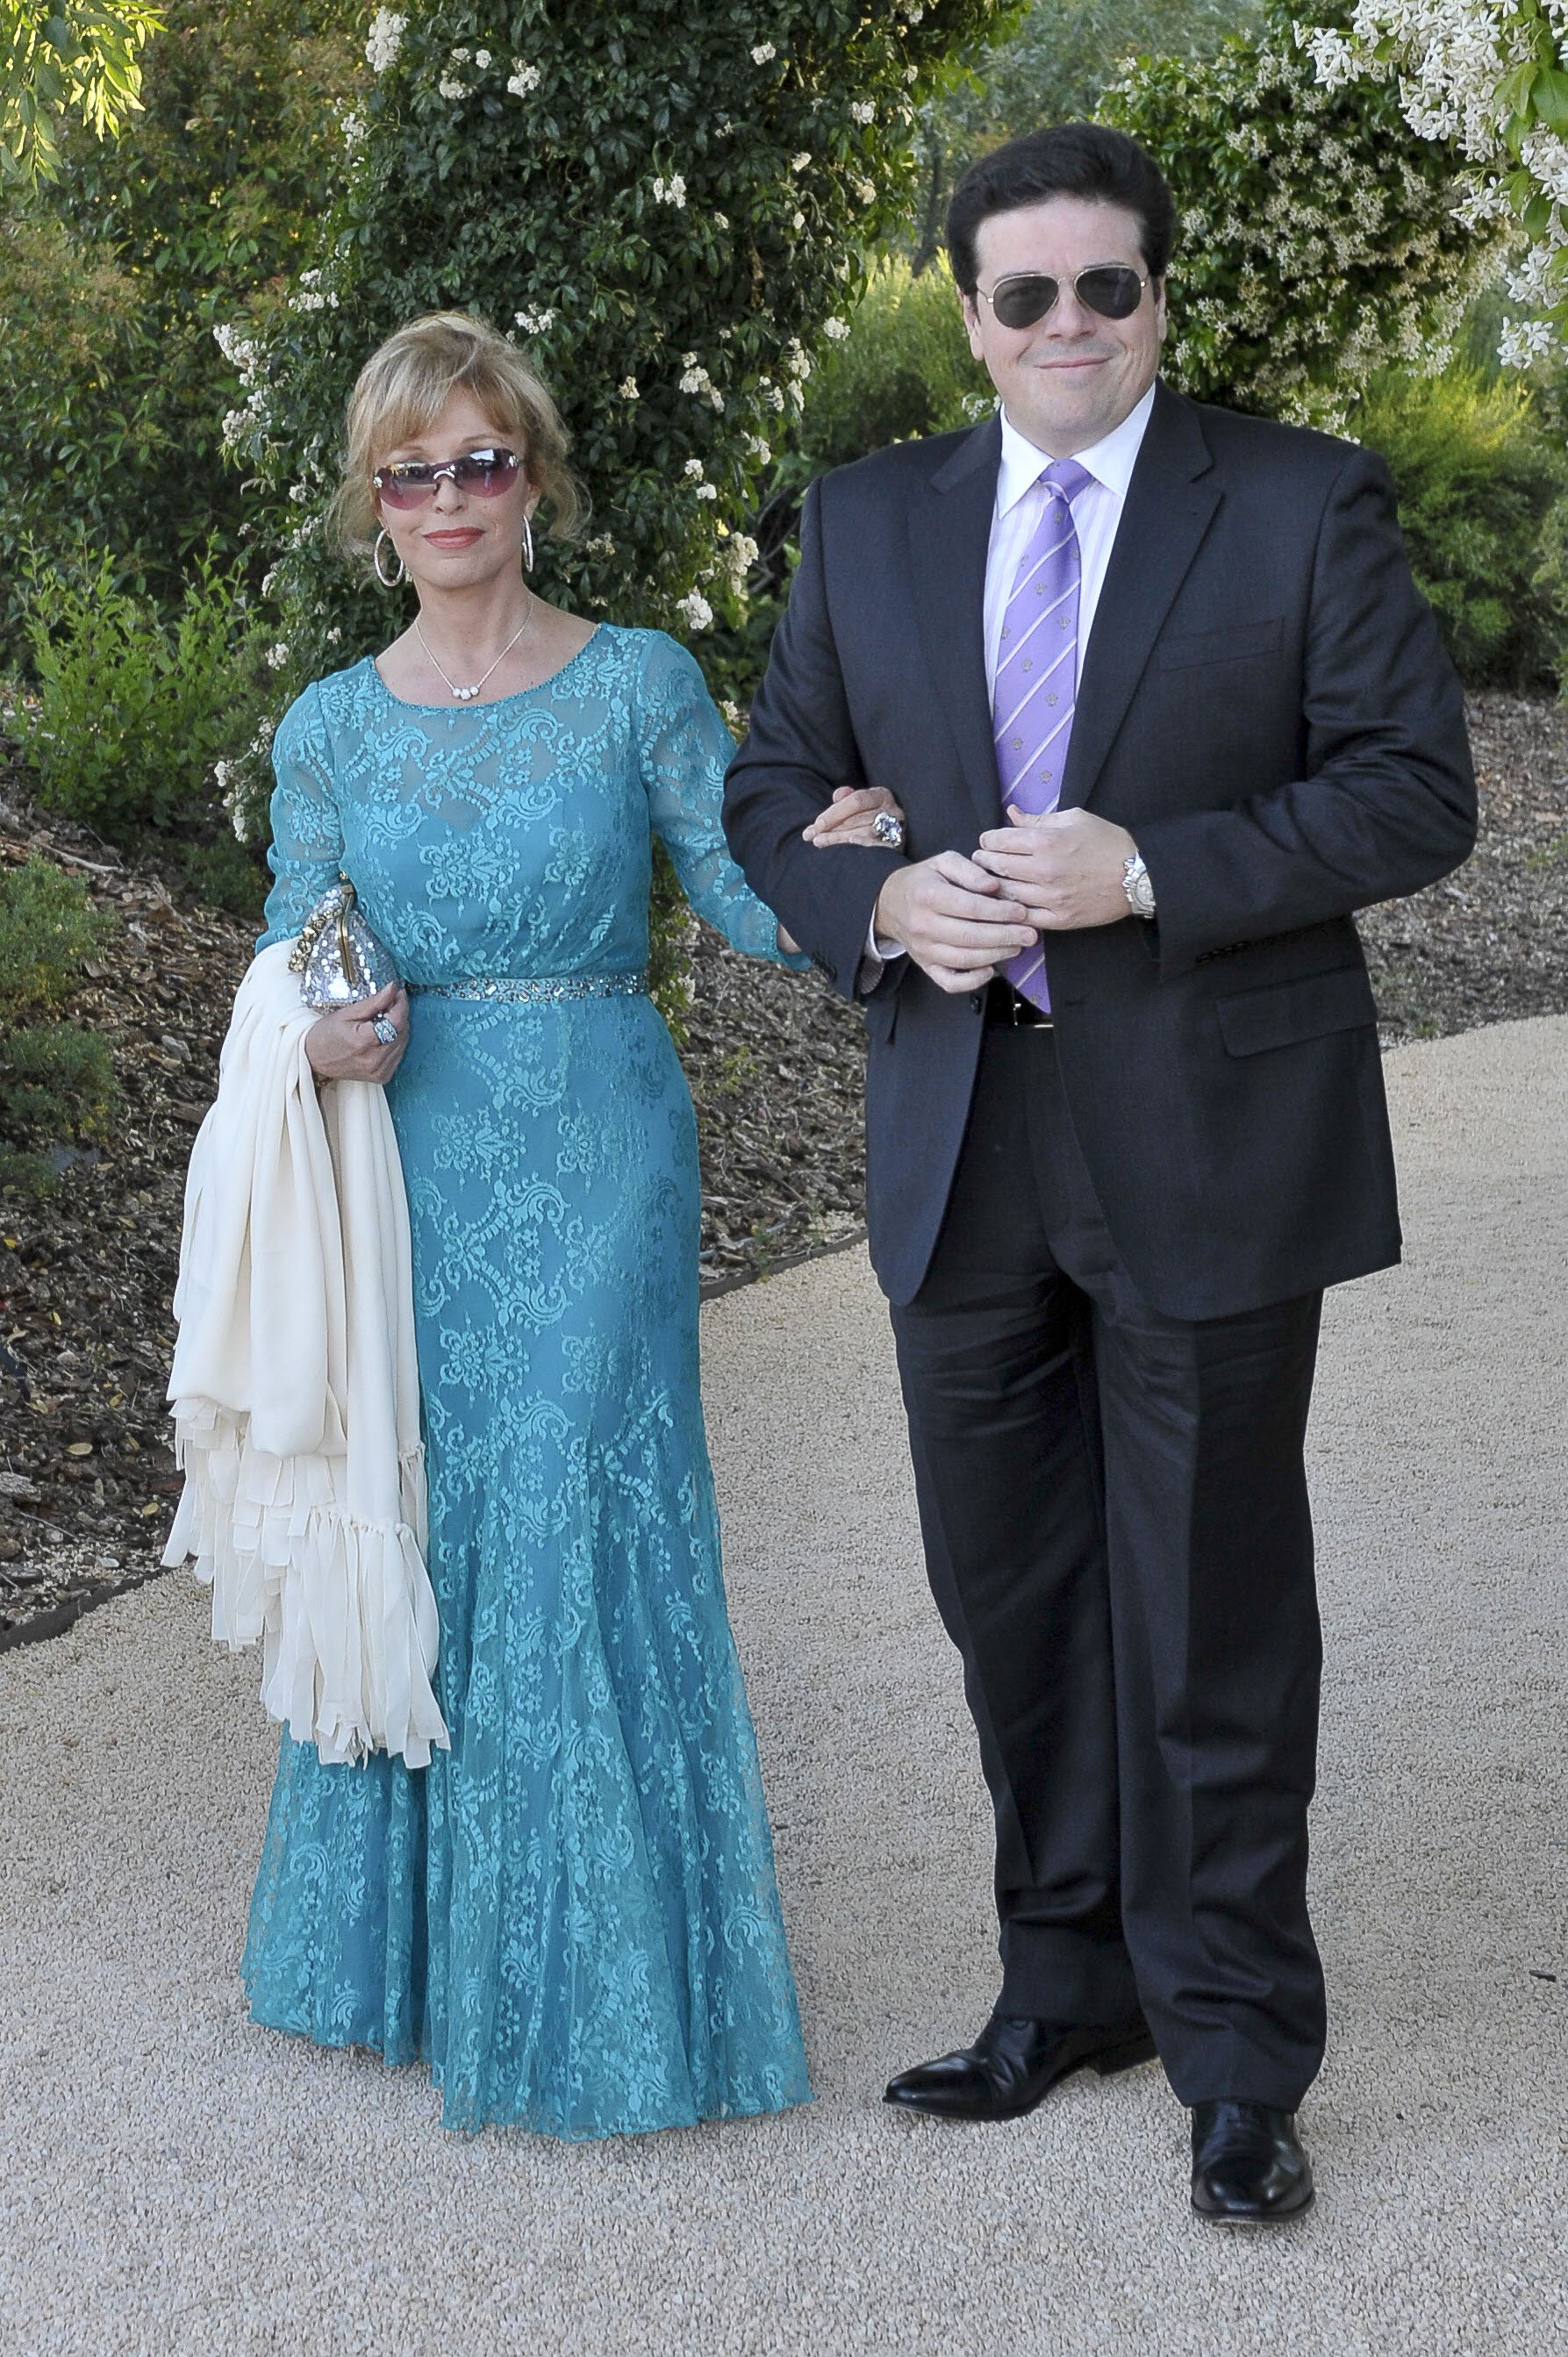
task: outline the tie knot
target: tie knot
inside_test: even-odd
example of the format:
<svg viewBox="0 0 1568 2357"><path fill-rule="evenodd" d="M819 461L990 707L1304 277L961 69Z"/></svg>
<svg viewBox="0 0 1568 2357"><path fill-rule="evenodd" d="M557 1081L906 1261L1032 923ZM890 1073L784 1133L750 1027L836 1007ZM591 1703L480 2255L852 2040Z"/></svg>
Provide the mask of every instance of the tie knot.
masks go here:
<svg viewBox="0 0 1568 2357"><path fill-rule="evenodd" d="M1071 458L1056 462L1044 470L1038 479L1047 490L1059 493L1069 506L1084 488L1094 479L1090 472L1077 461Z"/></svg>

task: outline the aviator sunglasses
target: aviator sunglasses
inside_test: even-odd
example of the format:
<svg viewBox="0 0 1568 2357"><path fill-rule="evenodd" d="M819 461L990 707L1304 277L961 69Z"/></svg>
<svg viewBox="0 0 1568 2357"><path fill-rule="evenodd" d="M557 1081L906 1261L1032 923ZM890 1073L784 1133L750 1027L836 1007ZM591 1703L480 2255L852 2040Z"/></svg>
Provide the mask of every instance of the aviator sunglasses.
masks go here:
<svg viewBox="0 0 1568 2357"><path fill-rule="evenodd" d="M1058 302L1062 282L1055 276L1023 272L1002 279L990 293L976 286L975 296L990 303L998 324L1010 329L1022 329L1044 317ZM1093 265L1079 271L1070 282L1079 301L1094 313L1111 319L1127 318L1136 310L1148 280L1125 265Z"/></svg>
<svg viewBox="0 0 1568 2357"><path fill-rule="evenodd" d="M450 479L461 491L487 498L500 496L514 485L521 464L517 455L507 447L489 447L472 451L441 463L414 460L393 462L374 472L372 485L386 504L396 509L414 509L434 497L440 479Z"/></svg>

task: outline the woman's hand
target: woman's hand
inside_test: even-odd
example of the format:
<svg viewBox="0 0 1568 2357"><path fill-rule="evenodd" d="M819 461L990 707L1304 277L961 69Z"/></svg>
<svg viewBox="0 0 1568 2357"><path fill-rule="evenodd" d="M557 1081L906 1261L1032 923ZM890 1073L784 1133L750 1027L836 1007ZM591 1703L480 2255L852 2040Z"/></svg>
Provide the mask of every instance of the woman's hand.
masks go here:
<svg viewBox="0 0 1568 2357"><path fill-rule="evenodd" d="M904 813L890 791L882 787L841 787L835 790L832 802L802 831L804 839L817 847L830 847L844 844L897 849L901 846ZM886 827L880 835L874 829L879 813L897 823L899 838L889 843Z"/></svg>
<svg viewBox="0 0 1568 2357"><path fill-rule="evenodd" d="M306 1054L318 1080L349 1079L385 1083L396 1070L406 1049L409 1020L409 1002L401 984L391 984L372 996L323 1014L306 1036ZM385 1044L377 1037L372 1024L381 1016L396 1028L396 1039Z"/></svg>

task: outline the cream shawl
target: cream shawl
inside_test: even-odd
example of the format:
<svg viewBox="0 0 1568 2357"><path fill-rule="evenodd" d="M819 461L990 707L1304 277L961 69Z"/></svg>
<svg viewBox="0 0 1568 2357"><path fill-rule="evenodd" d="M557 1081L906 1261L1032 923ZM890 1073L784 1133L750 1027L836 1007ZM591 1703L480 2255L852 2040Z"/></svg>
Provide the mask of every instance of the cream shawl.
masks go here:
<svg viewBox="0 0 1568 2357"><path fill-rule="evenodd" d="M212 1587L212 1636L232 1651L263 1641L262 1698L269 1713L334 1763L383 1749L416 1768L449 1738L430 1683L437 1651L437 1613L425 1566L425 1483L413 1332L409 1220L397 1147L381 1086L338 1080L317 1095L303 1041L317 1015L302 1005L285 942L260 952L242 982L221 1057L219 1093L199 1133L188 1170L176 1311L179 1329L169 1390L185 1488L163 1561L195 1559L195 1577Z"/></svg>

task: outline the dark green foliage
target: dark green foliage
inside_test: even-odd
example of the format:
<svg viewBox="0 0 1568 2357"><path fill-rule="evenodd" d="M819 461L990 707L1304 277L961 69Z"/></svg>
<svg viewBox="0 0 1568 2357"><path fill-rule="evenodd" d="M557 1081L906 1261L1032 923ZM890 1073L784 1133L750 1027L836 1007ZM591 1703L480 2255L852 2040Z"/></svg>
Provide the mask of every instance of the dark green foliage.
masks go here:
<svg viewBox="0 0 1568 2357"><path fill-rule="evenodd" d="M241 397L235 371L212 337L213 323L273 299L315 227L342 156L336 105L362 70L356 34L360 9L341 0L177 0L144 53L143 107L119 138L100 140L82 129L67 137L61 178L29 196L11 195L0 214L0 316L6 321L5 368L0 378L0 660L13 664L26 653L20 592L24 552L78 571L82 550L113 552L117 579L164 607L177 607L196 553L214 543L231 556L246 544L250 505L239 470L225 460L221 421Z"/></svg>
<svg viewBox="0 0 1568 2357"><path fill-rule="evenodd" d="M93 909L82 887L45 859L35 856L20 867L0 872L0 1187L43 1192L54 1182L48 1148L102 1135L115 1096L106 1044L78 1027L47 1019L70 989L83 963L104 938L114 920Z"/></svg>
<svg viewBox="0 0 1568 2357"><path fill-rule="evenodd" d="M234 571L220 573L205 557L194 564L183 604L172 622L113 581L113 560L106 554L81 584L54 576L37 579L30 633L38 694L23 743L41 802L124 843L146 829L168 831L203 811L225 782L222 758L245 747L272 690L255 625Z"/></svg>
<svg viewBox="0 0 1568 2357"><path fill-rule="evenodd" d="M800 461L805 479L833 466L843 465L897 440L938 433L977 422L995 406L990 378L970 352L957 294L944 263L917 277L903 262L888 262L875 270L846 339L821 348L789 456Z"/></svg>
<svg viewBox="0 0 1568 2357"><path fill-rule="evenodd" d="M271 879L267 870L252 851L234 840L231 827L212 827L204 838L185 841L179 847L179 866L187 883L207 903L251 923L260 931L263 908Z"/></svg>
<svg viewBox="0 0 1568 2357"><path fill-rule="evenodd" d="M1402 520L1418 582L1437 613L1451 654L1467 683L1535 686L1552 680L1566 622L1561 585L1537 584L1542 530L1556 503L1568 495L1568 459L1542 424L1529 392L1516 382L1485 382L1472 368L1458 362L1436 378L1385 377L1369 388L1352 422L1357 436L1386 458L1398 489Z"/></svg>

